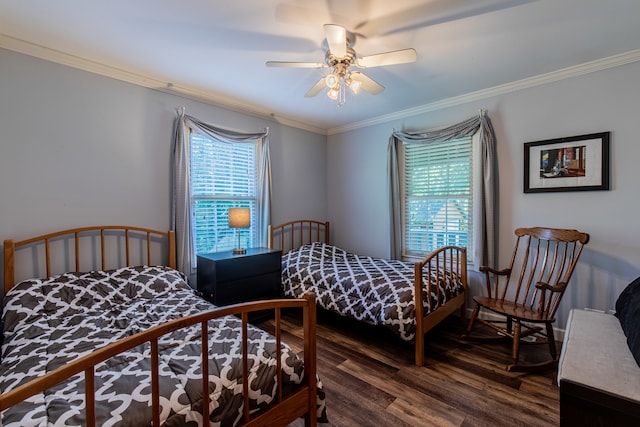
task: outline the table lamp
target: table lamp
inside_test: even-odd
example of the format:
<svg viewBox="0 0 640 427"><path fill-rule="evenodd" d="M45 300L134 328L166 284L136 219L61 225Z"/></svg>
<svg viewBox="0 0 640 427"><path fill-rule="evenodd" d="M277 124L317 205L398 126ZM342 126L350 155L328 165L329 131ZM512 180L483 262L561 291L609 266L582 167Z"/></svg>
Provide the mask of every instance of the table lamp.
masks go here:
<svg viewBox="0 0 640 427"><path fill-rule="evenodd" d="M232 250L234 255L246 254L246 249L240 247L240 228L246 228L250 227L251 223L250 218L250 208L230 208L228 211L228 224L229 228L236 228L237 238L238 243L236 248Z"/></svg>

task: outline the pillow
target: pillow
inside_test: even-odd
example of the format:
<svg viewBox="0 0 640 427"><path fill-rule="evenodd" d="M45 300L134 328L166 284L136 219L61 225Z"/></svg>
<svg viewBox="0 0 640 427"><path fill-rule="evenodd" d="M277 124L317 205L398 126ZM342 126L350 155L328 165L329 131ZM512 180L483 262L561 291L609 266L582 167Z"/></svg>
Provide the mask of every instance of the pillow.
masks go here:
<svg viewBox="0 0 640 427"><path fill-rule="evenodd" d="M616 314L621 324L623 330L627 338L627 342L632 354L640 368L640 276L627 286L620 295L616 302Z"/></svg>

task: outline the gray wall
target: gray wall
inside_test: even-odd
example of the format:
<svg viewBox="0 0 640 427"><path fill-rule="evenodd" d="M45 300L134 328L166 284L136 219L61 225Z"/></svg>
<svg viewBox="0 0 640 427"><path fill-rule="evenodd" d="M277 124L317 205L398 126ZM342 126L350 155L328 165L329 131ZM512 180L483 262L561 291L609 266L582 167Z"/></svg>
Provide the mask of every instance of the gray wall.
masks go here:
<svg viewBox="0 0 640 427"><path fill-rule="evenodd" d="M603 310L613 309L618 295L629 282L640 275L640 195L638 162L640 158L637 125L640 101L640 63L633 63L612 69L572 78L446 109L328 137L328 191L329 214L336 243L348 250L380 257L388 257L389 223L386 169L388 139L393 129L416 130L453 124L478 113L480 108L487 109L496 131L499 168L499 249L500 267L506 267L514 241L513 229L523 226L547 226L578 229L590 233L591 237L560 310L558 326L563 327L570 307L588 307ZM611 191L523 194L523 144L527 142L600 132L611 131ZM472 291L480 292L476 283Z"/></svg>
<svg viewBox="0 0 640 427"><path fill-rule="evenodd" d="M248 131L270 128L273 194L272 220L277 223L301 217L326 218L326 137L280 124L270 120L236 112L100 76L6 50L0 50L0 241L8 238L21 239L66 228L94 225L134 225L165 230L170 228L170 155L174 122L178 107L185 106L187 114L219 126Z"/></svg>

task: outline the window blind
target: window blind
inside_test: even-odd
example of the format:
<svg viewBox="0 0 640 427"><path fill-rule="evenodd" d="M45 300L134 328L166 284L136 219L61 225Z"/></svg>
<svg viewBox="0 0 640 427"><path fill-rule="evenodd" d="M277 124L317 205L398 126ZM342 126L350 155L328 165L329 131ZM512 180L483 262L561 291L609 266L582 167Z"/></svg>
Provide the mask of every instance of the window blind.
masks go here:
<svg viewBox="0 0 640 427"><path fill-rule="evenodd" d="M424 144L408 144L404 146L404 224L403 247L406 256L423 256L440 247L451 245L468 247L472 241L470 234L472 229L472 141L470 137L448 141Z"/></svg>
<svg viewBox="0 0 640 427"><path fill-rule="evenodd" d="M256 189L257 171L256 159L257 145L253 143L231 143L223 142L202 134L191 132L191 185L192 223L195 252L199 254L229 250L237 246L238 242L236 233L240 233L240 246L245 247L254 246L255 236ZM228 227L228 209L234 207L251 208L251 227L247 229L232 229Z"/></svg>

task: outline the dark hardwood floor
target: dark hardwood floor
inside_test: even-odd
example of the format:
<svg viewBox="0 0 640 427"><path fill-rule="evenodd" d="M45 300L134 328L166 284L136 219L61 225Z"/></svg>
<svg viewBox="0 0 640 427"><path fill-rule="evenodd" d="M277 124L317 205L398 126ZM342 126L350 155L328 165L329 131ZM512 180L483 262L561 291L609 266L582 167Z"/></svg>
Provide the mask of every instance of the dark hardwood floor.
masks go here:
<svg viewBox="0 0 640 427"><path fill-rule="evenodd" d="M463 342L458 338L461 331L460 320L455 315L446 320L427 335L425 366L415 367L413 348L383 328L369 326L325 312L319 312L317 334L318 360L318 374L325 388L329 426L550 426L559 425L559 390L557 386L555 370L537 374L510 373L504 369L510 358L510 344L486 344ZM283 322L287 331L282 338L297 351L301 351L302 324L297 313L284 313ZM525 359L534 360L548 355L548 347L544 345L530 345L522 349ZM266 329L272 329L272 321L266 320L258 324ZM303 422L296 422L292 426L302 426ZM491 333L480 328L481 333Z"/></svg>

